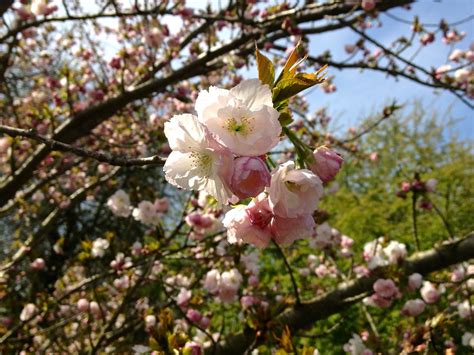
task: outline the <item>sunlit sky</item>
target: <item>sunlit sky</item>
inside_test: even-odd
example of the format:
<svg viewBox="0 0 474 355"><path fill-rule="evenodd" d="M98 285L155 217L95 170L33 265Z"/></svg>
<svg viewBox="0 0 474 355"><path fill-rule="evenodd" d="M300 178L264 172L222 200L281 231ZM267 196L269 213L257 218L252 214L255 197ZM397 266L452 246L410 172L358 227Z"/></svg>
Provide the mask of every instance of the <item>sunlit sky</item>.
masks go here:
<svg viewBox="0 0 474 355"><path fill-rule="evenodd" d="M403 78L395 79L382 73L368 70L361 72L357 69L338 70L330 67L328 73L335 76L334 82L337 87L337 92L328 95L319 90L312 90L307 96L312 111L327 105L330 115L336 120L338 129L345 131L350 127L356 127L358 123L372 113L380 112L383 105L397 98L397 102L408 104L419 99L427 108L435 111L443 118L450 109L450 117L458 120L451 133L456 133L461 139L474 139L474 111L449 92L436 90L426 87ZM388 13L410 21L418 14L422 23L438 24L442 17L449 23L460 21L471 16L469 20L456 27L460 31L464 31L468 34L462 41L449 46L441 42L441 34L438 33L435 43L428 45L415 57L414 62L428 69L447 63L447 57L454 48L465 50L474 42L474 0L418 0L409 11L401 8L391 9ZM344 50L344 44L355 43L359 37L348 28L327 33L310 36L310 55L314 56L330 50L335 61L342 61L348 57ZM411 25L399 22L381 13L382 28L369 29L368 34L386 46L401 35L409 38L411 33ZM209 4L215 9L218 5L225 6L227 0L187 0L187 6L197 9L204 9ZM172 32L177 32L182 25L181 21L176 17L167 16L165 20ZM409 59L418 47L418 41L412 50L402 54ZM244 73L249 77L257 76L254 67ZM268 0L270 4L276 1Z"/></svg>
<svg viewBox="0 0 474 355"><path fill-rule="evenodd" d="M357 122L371 113L379 112L382 104L391 101L395 98L401 103L409 103L418 98L426 106L444 116L450 107L452 117L459 119L454 129L462 139L474 139L474 111L463 103L452 94L447 92L440 92L402 78L396 80L382 73L367 71L361 72L356 69L349 69L341 71L329 68L329 74L336 74L334 82L338 90L332 94L325 94L320 90L313 90L308 96L308 100L313 110L327 105L332 116L336 118L340 128L344 130L352 126L357 126ZM458 21L474 15L474 0L446 0L442 1L426 0L418 0L409 11L399 8L390 10L389 13L407 20L412 20L417 14L423 23L438 23L442 17L449 23ZM443 44L440 40L442 35L438 34L436 42L426 47L415 59L416 63L429 69L446 63L448 54L455 48L466 50L474 40L474 16L468 21L456 28L467 33L463 41L457 43L453 46ZM310 55L318 55L329 49L333 54L335 60L343 60L348 57L344 50L344 45L348 43L355 43L358 37L349 28L313 36L310 42ZM367 32L382 43L387 44L403 34L408 38L411 33L411 26L396 21L382 14L380 18L384 26ZM200 0L187 0L188 6L202 8L209 2ZM211 4L215 6L218 0L212 0ZM414 52L404 54L408 58ZM251 70L248 75L253 75Z"/></svg>

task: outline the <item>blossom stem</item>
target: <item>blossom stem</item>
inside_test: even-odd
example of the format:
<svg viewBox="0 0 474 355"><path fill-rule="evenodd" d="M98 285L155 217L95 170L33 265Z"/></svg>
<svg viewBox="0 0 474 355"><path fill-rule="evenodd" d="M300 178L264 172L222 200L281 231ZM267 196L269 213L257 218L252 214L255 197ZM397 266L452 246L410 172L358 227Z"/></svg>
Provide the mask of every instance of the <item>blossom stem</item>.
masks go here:
<svg viewBox="0 0 474 355"><path fill-rule="evenodd" d="M416 250L420 252L420 244L418 235L417 224L417 212L416 208L417 198L418 197L416 192L413 192L412 197L412 216L413 232L415 240Z"/></svg>
<svg viewBox="0 0 474 355"><path fill-rule="evenodd" d="M296 296L296 301L297 305L301 305L301 301L299 293L297 284L291 267L283 251L279 245L273 240L272 241L272 242L276 247L282 257L286 267L290 276L294 292L295 298Z"/></svg>

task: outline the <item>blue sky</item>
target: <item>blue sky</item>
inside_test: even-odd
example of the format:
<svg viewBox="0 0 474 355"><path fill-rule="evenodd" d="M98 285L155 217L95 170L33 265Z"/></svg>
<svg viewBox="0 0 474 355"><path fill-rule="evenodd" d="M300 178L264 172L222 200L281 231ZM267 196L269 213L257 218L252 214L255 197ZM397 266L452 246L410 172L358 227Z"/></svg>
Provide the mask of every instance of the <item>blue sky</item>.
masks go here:
<svg viewBox="0 0 474 355"><path fill-rule="evenodd" d="M420 100L427 107L437 112L443 117L450 108L452 117L459 119L453 130L463 139L474 139L474 112L451 93L437 91L402 78L396 80L381 73L367 70L362 73L357 69L338 70L330 67L327 74L336 76L334 81L338 90L332 94L326 94L319 90L312 90L307 97L312 110L327 106L331 115L337 122L338 127L343 130L353 126L372 113L380 112L382 105L396 98L399 103L409 103L416 99ZM449 23L458 21L474 14L474 0L418 0L410 11L400 8L390 10L389 13L407 20L412 20L417 14L423 23L438 23L442 17ZM415 62L426 68L437 67L447 62L447 57L454 48L467 49L474 40L474 20L472 19L456 28L467 33L463 41L457 43L453 46L443 44L440 40L441 35L438 33L436 42L427 46L416 57ZM347 58L344 48L344 44L353 43L359 38L349 28L310 37L310 55L317 55L327 50L332 52L334 60L341 61ZM400 23L381 13L382 27L369 30L370 35L386 45L401 35L411 36L411 25ZM220 2L223 7L227 0L187 0L187 6L198 9L204 9L209 2L214 9ZM168 16L165 20L172 32L178 31L183 23L176 17ZM243 74L249 77L256 76L255 68L251 68ZM407 52L403 55L408 58L416 48ZM270 4L275 1L267 0Z"/></svg>
<svg viewBox="0 0 474 355"><path fill-rule="evenodd" d="M338 123L344 128L356 125L359 120L368 114L376 112L381 105L391 99L396 98L401 102L411 102L415 99L419 99L428 107L443 115L451 107L452 116L461 120L454 127L455 132L463 139L474 139L474 112L453 95L447 92L436 92L432 88L426 87L402 78L397 81L391 77L387 77L382 73L366 71L362 72L351 69L340 71L329 68L329 73L336 74L335 83L338 89L335 93L328 95L318 90L311 93L308 98L312 108L328 106L333 117L338 118ZM447 0L443 1L421 0L413 5L412 10L398 9L390 10L391 14L410 20L417 14L424 23L438 23L442 17L449 23L460 20L474 14L474 0ZM335 59L344 60L347 56L343 50L345 43L354 43L356 37L350 29L344 29L327 34L311 37L310 53L315 56L330 48ZM410 25L400 23L382 14L381 19L384 26L367 32L385 45L402 34L408 37L410 33ZM444 44L440 40L426 47L416 58L414 62L425 67L438 66L445 63L452 47ZM474 42L474 19L456 28L467 32L465 39L455 44L454 48L467 49L470 43Z"/></svg>

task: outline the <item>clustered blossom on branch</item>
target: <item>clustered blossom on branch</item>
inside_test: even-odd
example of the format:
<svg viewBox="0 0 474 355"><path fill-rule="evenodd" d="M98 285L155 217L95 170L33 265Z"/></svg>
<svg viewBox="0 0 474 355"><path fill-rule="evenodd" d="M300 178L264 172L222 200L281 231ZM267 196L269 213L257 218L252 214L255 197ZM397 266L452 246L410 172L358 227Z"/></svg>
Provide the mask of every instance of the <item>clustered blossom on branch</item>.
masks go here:
<svg viewBox="0 0 474 355"><path fill-rule="evenodd" d="M245 80L230 90L212 87L199 93L194 107L198 115L184 114L173 116L170 121L165 123L164 131L172 151L164 166L165 177L172 184L184 189L203 191L215 198L220 206L251 198L249 205L238 205L226 214L223 223L228 231L229 243L246 242L264 249L272 239L279 244L289 244L298 239L310 236L315 226L313 214L323 194L323 184L334 179L341 166L343 160L341 156L325 146L316 149L311 157L307 158L310 170L289 161L277 167L270 173L269 168L273 162L267 161L266 154L279 143L282 130L279 111L274 108L287 104L286 100L305 88L323 81L315 74L296 74L296 47L283 70L281 82L287 81L284 86L277 83L273 90L273 78L268 80L268 72L272 64L257 51L257 58L261 59L259 76L267 82L256 79ZM297 137L291 136L292 142L297 145Z"/></svg>

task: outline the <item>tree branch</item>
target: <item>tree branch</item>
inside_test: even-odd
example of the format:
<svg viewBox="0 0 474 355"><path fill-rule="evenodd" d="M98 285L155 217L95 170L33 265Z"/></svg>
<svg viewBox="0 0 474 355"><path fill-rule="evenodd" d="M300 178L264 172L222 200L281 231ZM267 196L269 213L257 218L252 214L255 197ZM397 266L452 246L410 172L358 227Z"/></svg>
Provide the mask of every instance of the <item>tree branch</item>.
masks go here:
<svg viewBox="0 0 474 355"><path fill-rule="evenodd" d="M78 156L89 158L105 163L116 166L129 166L162 165L165 159L165 158L156 155L154 156L142 158L133 158L120 156L116 156L106 153L99 152L78 148L68 144L60 142L56 140L47 138L38 134L33 130L26 130L3 125L0 125L0 133L3 133L13 137L19 136L29 138L44 144L52 151L61 151L70 152Z"/></svg>
<svg viewBox="0 0 474 355"><path fill-rule="evenodd" d="M373 283L378 279L387 275L393 266L381 268L373 272L371 276L361 278L342 284L333 291L325 294L309 302L290 308L275 319L275 323L289 327L293 333L312 325L319 320L325 319L334 314L339 313L359 301L364 297L372 292ZM400 265L400 273L406 277L414 273L425 275L474 258L474 233L470 233L466 238L444 244L427 251L415 254ZM229 355L242 353L256 340L256 331L248 328L242 332L227 338L214 349L207 349L206 354L222 354ZM258 330L260 337L264 330Z"/></svg>

